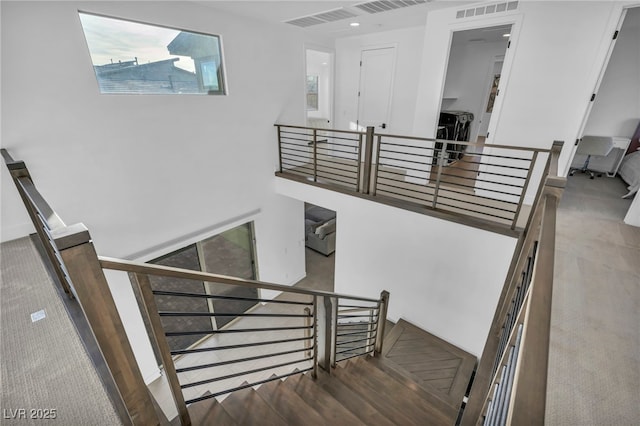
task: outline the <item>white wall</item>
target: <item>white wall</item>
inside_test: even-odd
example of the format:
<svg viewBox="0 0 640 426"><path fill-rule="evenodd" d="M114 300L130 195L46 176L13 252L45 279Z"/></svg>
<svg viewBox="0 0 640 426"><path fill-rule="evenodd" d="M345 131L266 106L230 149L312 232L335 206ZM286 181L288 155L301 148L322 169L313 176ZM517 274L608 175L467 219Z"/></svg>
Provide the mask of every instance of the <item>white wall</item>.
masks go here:
<svg viewBox="0 0 640 426"><path fill-rule="evenodd" d="M442 105L442 109L467 111L474 113L474 119L470 127L469 140L473 142L477 139L480 122L486 109L485 100L490 89L489 77L492 73L496 57L504 56L507 46L506 40L499 42L491 42L455 43L451 48L451 53L447 69Z"/></svg>
<svg viewBox="0 0 640 426"><path fill-rule="evenodd" d="M624 222L629 225L640 227L640 196L636 193L631 205L626 215L625 214Z"/></svg>
<svg viewBox="0 0 640 426"><path fill-rule="evenodd" d="M304 124L304 42L309 41L301 30L270 26L189 2L2 2L2 144L14 157L25 161L39 190L67 223L83 222L88 226L100 256L126 257L190 237L254 211L260 279L289 285L304 275L304 256L299 249L303 237L303 203L275 195L272 178L278 161L274 122ZM80 10L214 34L222 36L229 96L150 96L100 95L77 12ZM34 231L4 165L2 169L2 241L24 236ZM143 346L137 353L150 353L147 341L132 341L133 346ZM126 299L128 294L114 294L116 300ZM130 335L140 335L139 330L127 330ZM140 363L156 363L149 357ZM136 327L136 321L128 321L127 326ZM310 40L322 46L323 40Z"/></svg>
<svg viewBox="0 0 640 426"><path fill-rule="evenodd" d="M631 138L640 120L640 6L628 11L609 62L583 134L588 135L619 136Z"/></svg>
<svg viewBox="0 0 640 426"><path fill-rule="evenodd" d="M395 78L393 89L389 126L384 133L411 134L413 129L414 111L416 103L416 86L419 80L420 72L420 60L423 42L424 26L337 39L335 44L336 56L335 122L338 129L356 129L355 124L358 118L358 93L359 87L361 50L370 48L395 45L397 50Z"/></svg>
<svg viewBox="0 0 640 426"><path fill-rule="evenodd" d="M489 128L491 143L549 148L554 140L562 140L566 142L560 161L560 170L565 169L572 153L573 142L576 138L607 49L621 10L621 2L520 1L518 9L512 12L475 18L455 19L456 7L432 12L427 17L418 99L414 132L421 134L434 134L443 84L451 31L504 24L513 24L511 48L507 52L501 82L501 92L493 113L499 117Z"/></svg>
<svg viewBox="0 0 640 426"><path fill-rule="evenodd" d="M516 239L447 221L284 179L278 177L275 189L280 193L337 211L335 292L377 298L382 290L390 291L389 318L394 321L402 318L480 357L516 243Z"/></svg>

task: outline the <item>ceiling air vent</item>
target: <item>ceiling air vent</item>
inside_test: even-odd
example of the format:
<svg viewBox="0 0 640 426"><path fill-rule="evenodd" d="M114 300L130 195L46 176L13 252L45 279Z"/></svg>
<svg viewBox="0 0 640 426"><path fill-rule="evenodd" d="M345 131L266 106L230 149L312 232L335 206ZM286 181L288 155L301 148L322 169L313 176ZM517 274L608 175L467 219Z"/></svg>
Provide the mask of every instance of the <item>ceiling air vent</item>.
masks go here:
<svg viewBox="0 0 640 426"><path fill-rule="evenodd" d="M330 11L313 15L313 17L323 20L327 22L331 22L354 17L358 15L344 9L338 9L336 10Z"/></svg>
<svg viewBox="0 0 640 426"><path fill-rule="evenodd" d="M341 8L339 9L331 10L308 16L293 19L284 22L286 23L305 28L311 26L355 17L357 15L347 10Z"/></svg>
<svg viewBox="0 0 640 426"><path fill-rule="evenodd" d="M285 22L299 27L303 27L303 28L315 25L324 23L325 21L320 20L312 16L308 16L308 17L297 18L292 20L286 21Z"/></svg>
<svg viewBox="0 0 640 426"><path fill-rule="evenodd" d="M361 10L371 14L412 6L423 4L427 3L427 0L382 0L378 1L374 1L358 4L354 6Z"/></svg>
<svg viewBox="0 0 640 426"><path fill-rule="evenodd" d="M473 8L461 10L457 11L456 16L457 19L491 14L515 10L518 6L518 1L511 1L509 2L504 2Z"/></svg>

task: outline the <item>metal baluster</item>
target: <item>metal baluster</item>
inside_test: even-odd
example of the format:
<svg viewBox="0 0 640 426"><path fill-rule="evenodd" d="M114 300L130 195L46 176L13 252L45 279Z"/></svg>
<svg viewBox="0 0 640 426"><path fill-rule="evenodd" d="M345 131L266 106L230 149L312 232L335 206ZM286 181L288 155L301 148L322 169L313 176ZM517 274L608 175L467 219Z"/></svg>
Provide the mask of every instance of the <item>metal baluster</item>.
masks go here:
<svg viewBox="0 0 640 426"><path fill-rule="evenodd" d="M317 130L313 128L313 154L314 178L314 182L317 182L317 170L318 166L317 159Z"/></svg>
<svg viewBox="0 0 640 426"><path fill-rule="evenodd" d="M509 366L506 384L507 386L505 392L506 395L510 398L511 393L513 386L515 372L517 359L520 347L522 337L523 325L519 324L515 345L512 349L511 355L508 366ZM504 404L500 407L500 411L498 417L499 424L506 424L507 417L509 405L509 399L507 399Z"/></svg>

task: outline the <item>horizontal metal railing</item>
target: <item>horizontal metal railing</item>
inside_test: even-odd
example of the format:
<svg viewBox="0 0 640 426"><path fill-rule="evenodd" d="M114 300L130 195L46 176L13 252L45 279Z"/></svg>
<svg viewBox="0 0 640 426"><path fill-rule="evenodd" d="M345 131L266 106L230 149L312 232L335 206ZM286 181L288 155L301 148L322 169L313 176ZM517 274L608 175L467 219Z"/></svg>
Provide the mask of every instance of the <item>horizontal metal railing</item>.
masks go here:
<svg viewBox="0 0 640 426"><path fill-rule="evenodd" d="M521 216L528 213L523 204L536 169L543 176L548 165L550 150L534 148L442 140L409 136L375 133L373 126L363 132L332 130L277 124L280 161L280 175L309 181L331 188L361 193L375 200L394 201L400 206L407 203L419 207L486 222L496 223L514 230L519 226ZM350 144L345 146L343 139L351 140Z"/></svg>
<svg viewBox="0 0 640 426"><path fill-rule="evenodd" d="M339 299L337 305L335 312L335 325L336 329L335 338L335 357L334 364L354 357L372 354L374 352L379 323L380 303L360 304L344 299Z"/></svg>
<svg viewBox="0 0 640 426"><path fill-rule="evenodd" d="M268 381L282 379L291 375L312 372L315 378L319 365L329 371L330 360L341 360L346 357L371 355L382 343L376 332L380 327L378 319L386 315L387 294L383 292L380 300L311 290L170 267L99 257L101 268L128 272L134 276L156 346L159 350L173 397L183 424L189 424L188 404L219 397L238 390L259 385ZM281 295L275 299L225 296L188 292L170 291L152 287L152 277L178 278L200 282L233 285L280 291ZM257 303L246 312L184 311L159 311L156 296L201 299L249 300ZM368 328L363 335L367 339L365 352L359 347L345 347L340 340L336 346L329 343L344 338L337 335L342 328L340 323L365 316ZM236 319L219 330L175 330L167 320L192 317L232 317ZM202 335L198 342L187 348L171 348L167 338L184 335ZM341 306L338 300L347 300L358 304L357 309L368 308L372 313L353 313L357 305ZM349 339L348 343L353 344L355 339ZM267 351L256 355L257 350Z"/></svg>
<svg viewBox="0 0 640 426"><path fill-rule="evenodd" d="M332 130L294 126L278 127L278 133L280 160L280 170L308 178L316 182L320 181L329 184L345 186L355 191L359 191L361 184L361 163L360 159L363 143L363 132Z"/></svg>
<svg viewBox="0 0 640 426"><path fill-rule="evenodd" d="M222 296L226 300L251 300L258 304L246 312L158 311L155 296L162 296L198 299L216 299L222 297L217 295L170 291L153 289L151 276L168 276L167 269L158 268L154 272L142 274L139 270L148 268L132 268L128 271L136 274L136 278L156 344L160 350L168 381L181 417L186 417L186 405L207 399L218 397L242 388L255 386L268 380L278 380L290 375L294 369L299 374L314 370L315 326L313 305L315 296L306 294L299 300L286 300ZM166 323L168 319L198 317L232 317L236 319L221 330L169 330L177 324ZM166 337L185 335L202 334L202 340L187 348L171 349ZM205 282L220 282L209 274L203 274L200 279ZM268 347L267 354L255 355L255 349ZM113 265L114 260L104 261L103 266ZM203 389L208 389L207 394L203 395Z"/></svg>
<svg viewBox="0 0 640 426"><path fill-rule="evenodd" d="M386 318L387 292L382 292L381 300L306 289L164 266L140 263L98 256L87 228L81 224L67 226L47 203L35 187L24 162L14 160L4 148L2 154L39 237L64 288L81 306L107 364L129 417L123 422L139 425L158 424L158 416L128 340L104 273L106 269L127 272L138 290L141 308L148 321L151 339L159 353L178 412L181 424L187 425L191 422L186 405L296 374L311 372L316 377L318 366L330 371L331 362L336 356L332 343L336 328L332 314L339 298L379 306L379 318ZM275 298L235 296L194 292L191 285L188 291L176 291L176 284L190 281L281 292L281 296ZM251 305L247 310L216 310L209 302L214 300ZM203 303L165 305L159 310L157 299L206 301L209 311L202 311ZM168 339L185 336L201 337L195 344L171 347ZM202 323L177 326L173 319L211 319L211 327L202 327ZM219 330L214 324L214 318L233 318ZM167 280L154 280L159 277L175 279L166 289ZM379 336L374 347L379 351L383 341ZM203 395L205 388L213 391Z"/></svg>

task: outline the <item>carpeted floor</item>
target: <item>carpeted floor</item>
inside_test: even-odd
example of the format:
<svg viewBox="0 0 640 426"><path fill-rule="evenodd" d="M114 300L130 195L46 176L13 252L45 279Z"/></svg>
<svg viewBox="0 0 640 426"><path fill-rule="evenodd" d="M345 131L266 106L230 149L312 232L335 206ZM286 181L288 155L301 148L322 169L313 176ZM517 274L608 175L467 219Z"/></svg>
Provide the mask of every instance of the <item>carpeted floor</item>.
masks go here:
<svg viewBox="0 0 640 426"><path fill-rule="evenodd" d="M121 423L66 311L52 280L43 265L36 249L29 237L3 243L0 250L1 279L0 284L0 312L1 397L2 425L37 425L46 424L69 425L100 425L113 426ZM32 323L31 314L43 310L45 314L44 318Z"/></svg>
<svg viewBox="0 0 640 426"><path fill-rule="evenodd" d="M619 198L626 193L625 184L618 178L603 177L591 180L581 173L570 178L558 212L555 276L552 315L546 425L637 425L640 421L640 403L638 388L640 381L640 228L624 224L623 219L631 201Z"/></svg>

